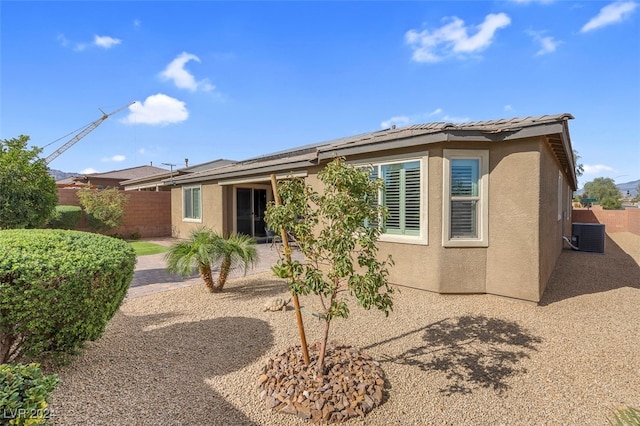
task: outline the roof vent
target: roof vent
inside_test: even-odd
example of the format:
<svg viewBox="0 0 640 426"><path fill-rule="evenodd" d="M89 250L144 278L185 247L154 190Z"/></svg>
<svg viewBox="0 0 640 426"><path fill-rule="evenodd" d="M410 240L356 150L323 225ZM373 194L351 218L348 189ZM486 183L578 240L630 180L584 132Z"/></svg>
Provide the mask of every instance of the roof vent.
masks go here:
<svg viewBox="0 0 640 426"><path fill-rule="evenodd" d="M394 123L391 127L392 130L396 129L396 125Z"/></svg>

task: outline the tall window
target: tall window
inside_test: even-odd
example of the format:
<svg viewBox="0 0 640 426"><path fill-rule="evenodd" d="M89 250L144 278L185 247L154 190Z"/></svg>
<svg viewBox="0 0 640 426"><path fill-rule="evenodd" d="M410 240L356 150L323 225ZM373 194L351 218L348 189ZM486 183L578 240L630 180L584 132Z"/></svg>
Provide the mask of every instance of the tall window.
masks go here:
<svg viewBox="0 0 640 426"><path fill-rule="evenodd" d="M562 218L563 214L563 181L562 172L559 171L558 176L558 188L557 197L558 201L557 205L558 210L557 219L559 222Z"/></svg>
<svg viewBox="0 0 640 426"><path fill-rule="evenodd" d="M383 204L388 208L389 216L385 223L383 228L385 233L417 236L420 232L420 161L411 161L411 162L382 165L380 167L382 177L385 182L385 189L383 193Z"/></svg>
<svg viewBox="0 0 640 426"><path fill-rule="evenodd" d="M487 246L488 208L487 198L488 190L488 150L444 150L444 183L443 234L443 246Z"/></svg>
<svg viewBox="0 0 640 426"><path fill-rule="evenodd" d="M187 187L183 188L183 218L186 219L197 220L201 220L201 187L197 186L198 187Z"/></svg>
<svg viewBox="0 0 640 426"><path fill-rule="evenodd" d="M389 215L386 221L381 224L383 233L380 239L384 241L390 241L427 244L427 236L426 221L427 216L426 199L426 178L427 156L410 159L399 159L391 158L387 160L383 160L374 165L371 174L372 180L379 177L384 180L385 188L378 196L376 201L387 207ZM370 224L374 226L379 224Z"/></svg>

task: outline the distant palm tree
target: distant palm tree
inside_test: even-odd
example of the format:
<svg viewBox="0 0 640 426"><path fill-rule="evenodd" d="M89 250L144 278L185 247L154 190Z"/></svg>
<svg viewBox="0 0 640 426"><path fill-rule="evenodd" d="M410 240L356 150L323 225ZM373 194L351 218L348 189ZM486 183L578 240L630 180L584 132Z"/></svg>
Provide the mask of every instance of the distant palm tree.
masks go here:
<svg viewBox="0 0 640 426"><path fill-rule="evenodd" d="M175 242L166 254L167 269L171 272L177 273L183 276L189 276L197 269L207 288L212 292L221 292L232 268L242 266L245 270L257 260L257 253L254 240L250 237L244 235L234 234L225 238L205 227L201 227L192 232L188 240ZM212 264L220 262L220 269L218 279L214 282L212 274Z"/></svg>

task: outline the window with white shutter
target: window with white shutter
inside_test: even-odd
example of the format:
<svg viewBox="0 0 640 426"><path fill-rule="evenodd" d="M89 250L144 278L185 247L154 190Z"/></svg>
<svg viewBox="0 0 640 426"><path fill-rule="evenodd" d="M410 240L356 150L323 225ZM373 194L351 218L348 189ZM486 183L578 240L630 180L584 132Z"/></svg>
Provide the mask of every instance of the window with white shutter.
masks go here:
<svg viewBox="0 0 640 426"><path fill-rule="evenodd" d="M381 241L400 242L419 244L428 244L427 225L427 165L427 153L423 152L421 157L408 158L398 156L381 158L376 162L370 165L371 169L370 173L371 179L381 178L385 184L385 188L379 193L376 201L388 208L389 215L384 223L377 224L367 223L368 226L382 226Z"/></svg>
<svg viewBox="0 0 640 426"><path fill-rule="evenodd" d="M488 192L488 150L444 150L444 159L443 176L444 180L443 233L443 246L488 246L488 203L486 199Z"/></svg>

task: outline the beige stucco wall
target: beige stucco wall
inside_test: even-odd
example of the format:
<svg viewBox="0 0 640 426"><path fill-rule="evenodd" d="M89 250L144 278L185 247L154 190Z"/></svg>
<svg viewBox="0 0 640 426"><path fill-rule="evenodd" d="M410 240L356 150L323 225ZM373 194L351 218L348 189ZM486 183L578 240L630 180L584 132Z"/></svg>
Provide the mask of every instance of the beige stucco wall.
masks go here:
<svg viewBox="0 0 640 426"><path fill-rule="evenodd" d="M562 249L562 234L570 228L570 219L557 220L558 167L551 151L543 138L532 138L515 142L447 143L445 149L489 149L488 247L443 247L442 239L443 213L443 144L432 144L405 149L377 153L375 157L362 155L347 158L348 162L360 163L374 162L381 157L428 153L428 173L426 192L428 200L428 242L422 244L379 242L380 257L392 256L395 262L389 277L392 284L443 293L488 293L538 302ZM210 183L202 185L203 201L203 222L217 230L227 233L233 231L233 187ZM172 190L172 220L176 236L185 237L196 224L182 221L182 196L180 188ZM307 182L317 190L321 191L317 167L308 170ZM564 178L563 201L571 192Z"/></svg>
<svg viewBox="0 0 640 426"><path fill-rule="evenodd" d="M490 181L489 214L490 239L487 251L487 264L486 289L488 293L535 301L538 301L538 246L539 191L539 165L538 140L533 139L516 143L498 143L492 146L490 154Z"/></svg>
<svg viewBox="0 0 640 426"><path fill-rule="evenodd" d="M567 200L572 191L565 176L563 174L561 185L562 195L559 212L558 205L558 186L559 166L549 146L543 142L540 146L540 211L539 232L540 238L538 250L540 254L538 267L539 273L538 297L541 298L555 266L556 262L562 251L564 243L562 239L563 235L571 236L571 214L568 210L569 206ZM557 219L560 213L560 220Z"/></svg>
<svg viewBox="0 0 640 426"><path fill-rule="evenodd" d="M174 187L171 191L171 200L172 208L171 212L172 230L172 236L179 238L187 238L192 231L203 225L223 234L226 230L227 216L224 207L224 202L227 191L226 187L221 186L213 182L201 183L202 207L202 221L188 220L183 219L182 196L182 187ZM194 185L185 185L188 186L196 186Z"/></svg>

